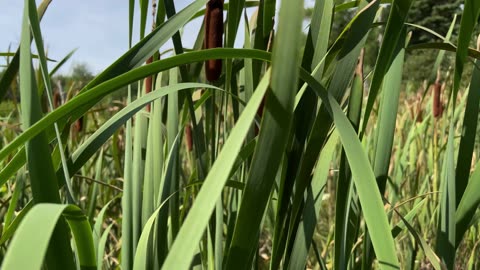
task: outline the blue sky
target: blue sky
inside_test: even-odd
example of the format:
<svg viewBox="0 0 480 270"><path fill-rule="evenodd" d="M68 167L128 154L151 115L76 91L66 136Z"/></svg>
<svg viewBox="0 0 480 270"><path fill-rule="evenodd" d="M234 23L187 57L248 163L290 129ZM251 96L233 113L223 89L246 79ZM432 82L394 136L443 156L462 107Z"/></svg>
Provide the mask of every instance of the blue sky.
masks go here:
<svg viewBox="0 0 480 270"><path fill-rule="evenodd" d="M59 72L68 73L71 69L72 64L79 63L85 63L95 73L102 71L128 50L128 1L110 0L85 0L81 1L65 0L53 0L50 5L41 23L43 38L50 58L60 60L72 50L78 48L71 60ZM7 52L10 45L12 51L16 50L19 44L23 5L24 1L20 0L0 0L0 52ZM187 25L183 31L183 43L185 47L191 47L202 20L198 19ZM179 10L189 4L193 0L175 0L176 9ZM240 30L236 41L243 39L243 30ZM5 65L5 59L0 57L0 65ZM171 43L167 43L162 49L172 47ZM138 42L138 31L134 36ZM312 0L305 1L311 4ZM151 21L146 24L151 26ZM135 15L138 20L138 12ZM139 29L137 23L135 29ZM37 4L42 1L36 0Z"/></svg>
<svg viewBox="0 0 480 270"><path fill-rule="evenodd" d="M74 55L61 71L66 74L70 71L72 63L85 63L94 72L99 72L112 63L128 49L128 1L108 0L85 0L81 1L61 0L59 1L52 1L41 23L42 32L49 57L58 60L62 58L72 50L78 48ZM0 52L7 52L10 44L12 52L16 50L19 44L23 4L22 0L0 0L0 38ZM189 4L191 0L175 0L177 11ZM199 27L200 19L185 28L186 33L193 31ZM185 46L189 47L194 41L189 39L192 35L184 35ZM0 65L5 64L5 59L0 59ZM138 42L138 32L133 35ZM37 0L37 4L41 2Z"/></svg>

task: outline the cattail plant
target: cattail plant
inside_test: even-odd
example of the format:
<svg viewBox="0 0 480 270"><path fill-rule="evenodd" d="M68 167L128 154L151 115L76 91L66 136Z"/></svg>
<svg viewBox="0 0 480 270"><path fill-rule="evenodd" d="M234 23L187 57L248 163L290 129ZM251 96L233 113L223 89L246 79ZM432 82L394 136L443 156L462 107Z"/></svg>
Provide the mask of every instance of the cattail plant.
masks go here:
<svg viewBox="0 0 480 270"><path fill-rule="evenodd" d="M193 148L192 132L192 128L191 124L187 124L185 128L185 137L187 149L188 152L191 152Z"/></svg>
<svg viewBox="0 0 480 270"><path fill-rule="evenodd" d="M267 47L267 51L271 52L273 47L275 32L273 28L270 32ZM263 115L264 108L265 104L265 101L267 96L265 96L262 100L262 101L257 111L257 116L261 118ZM255 125L255 135L258 135L259 133L259 125ZM272 18L272 24L274 24L274 18Z"/></svg>
<svg viewBox="0 0 480 270"><path fill-rule="evenodd" d="M74 130L77 134L83 131L84 125L84 115L80 116L73 124L73 128ZM77 92L77 96L79 94L78 90Z"/></svg>
<svg viewBox="0 0 480 270"><path fill-rule="evenodd" d="M151 92L152 90L153 84L152 86L153 80L153 76L149 76L145 78L145 94L147 94ZM153 1L152 2L152 14L151 12L152 20L152 31L155 29L156 25L156 10L157 4L155 0ZM152 54L146 61L146 65L153 63L154 57ZM150 112L151 108L151 104L149 103L146 108L147 112Z"/></svg>
<svg viewBox="0 0 480 270"><path fill-rule="evenodd" d="M145 80L145 93L147 94L151 92L152 88L152 84L153 80L152 81L152 76L147 76ZM153 56L152 56L148 58L146 62L147 65L153 62ZM146 112L150 112L151 106L151 104L147 104L146 110L148 111Z"/></svg>
<svg viewBox="0 0 480 270"><path fill-rule="evenodd" d="M442 114L443 108L443 106L441 102L441 93L442 85L440 82L440 73L438 70L436 80L433 86L433 115L435 118L439 118Z"/></svg>
<svg viewBox="0 0 480 270"><path fill-rule="evenodd" d="M268 41L267 46L267 51L271 52L274 44L274 39L275 31L273 28L270 32ZM275 19L273 17L272 19L272 25L276 24L275 23Z"/></svg>
<svg viewBox="0 0 480 270"><path fill-rule="evenodd" d="M75 131L78 133L82 131L84 126L84 118L82 115L76 122L75 120L74 127Z"/></svg>
<svg viewBox="0 0 480 270"><path fill-rule="evenodd" d="M223 28L223 0L210 0L207 4L206 8L205 19L205 34L204 45L205 49L217 48L222 47L224 29ZM207 80L212 82L217 80L220 76L222 68L222 59L211 59L206 61L205 66Z"/></svg>
<svg viewBox="0 0 480 270"><path fill-rule="evenodd" d="M263 114L265 103L266 95L262 100L262 101L257 111L257 116L261 118L263 115ZM255 135L258 135L259 133L259 125L255 125Z"/></svg>
<svg viewBox="0 0 480 270"><path fill-rule="evenodd" d="M61 106L62 102L62 98L60 93L58 90L54 92L53 98L53 102L54 108L59 108L57 107Z"/></svg>
<svg viewBox="0 0 480 270"><path fill-rule="evenodd" d="M231 1L224 11L224 0L190 0L182 10L175 6L179 1L140 0L139 8L130 0L128 51L86 85L75 77L68 91L59 85L55 98L56 112L44 114L40 107L39 86L52 93L51 80L38 19L50 1L41 1L38 14L31 12L35 1L25 0L20 55L7 62L7 70L0 69L0 189L1 232L0 269L6 269L208 269L360 269L480 269L479 246L480 164L478 160L478 121L480 97L480 56L469 48L480 8L476 0L465 0L455 52L454 76L439 75L412 92L404 86L423 84L413 79L405 61L418 55L405 50L448 49L451 34L445 35L443 47L431 43L408 45L407 28L417 27L407 18L412 1L392 1L387 10L380 1L353 1L337 6L337 1L314 1L313 11L305 16L306 0ZM441 93L446 84L453 85L449 118L436 119L443 113ZM205 26L195 35L183 36L182 27L195 21L201 8ZM470 89L465 92L461 67L475 58ZM16 90L16 81L20 82L21 107L2 97L5 93ZM369 54L369 37L381 26L379 50ZM432 86L432 121L421 103ZM148 10L152 10L154 32L146 36ZM353 15L345 28L334 18ZM37 77L32 71L32 61L43 63ZM173 39L174 55L163 49L167 41ZM222 59L228 59L228 76L222 77ZM134 83L140 82L138 97L132 94ZM181 41L196 39L190 50ZM437 65L445 63L443 52L438 54ZM52 134L56 122L64 133ZM155 92L161 80L169 83ZM452 21L450 34L459 24ZM232 46L243 37L244 45ZM37 46L35 58L30 43ZM114 92L127 88L127 94ZM61 230L57 233L55 228L57 220ZM140 32L138 41L132 34ZM261 126L253 124L262 118Z"/></svg>
<svg viewBox="0 0 480 270"><path fill-rule="evenodd" d="M423 120L422 100L422 95L419 93L418 95L417 93L416 104L416 121L417 123L421 123Z"/></svg>

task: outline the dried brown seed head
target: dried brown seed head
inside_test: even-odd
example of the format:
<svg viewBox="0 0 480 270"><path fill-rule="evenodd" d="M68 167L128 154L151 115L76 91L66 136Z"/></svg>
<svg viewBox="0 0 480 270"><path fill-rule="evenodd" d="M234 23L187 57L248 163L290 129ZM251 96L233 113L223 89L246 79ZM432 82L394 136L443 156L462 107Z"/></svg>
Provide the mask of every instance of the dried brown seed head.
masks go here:
<svg viewBox="0 0 480 270"><path fill-rule="evenodd" d="M224 30L223 26L223 1L219 0L210 0L207 4L205 18L205 34L204 45L205 49L219 48L223 46L223 34ZM205 65L206 75L208 81L216 81L220 76L222 69L222 59L210 59L212 60L207 60Z"/></svg>
<svg viewBox="0 0 480 270"><path fill-rule="evenodd" d="M185 128L185 136L187 148L188 153L189 152L191 152L193 148L192 132L192 128L190 124L188 124Z"/></svg>

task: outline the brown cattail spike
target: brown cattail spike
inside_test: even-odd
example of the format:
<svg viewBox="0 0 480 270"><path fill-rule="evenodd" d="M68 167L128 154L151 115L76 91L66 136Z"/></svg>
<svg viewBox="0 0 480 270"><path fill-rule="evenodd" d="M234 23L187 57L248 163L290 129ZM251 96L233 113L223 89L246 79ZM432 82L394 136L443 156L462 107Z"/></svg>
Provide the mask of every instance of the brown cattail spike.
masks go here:
<svg viewBox="0 0 480 270"><path fill-rule="evenodd" d="M147 94L151 92L152 88L152 76L147 76L145 80L145 93ZM153 56L152 56L148 58L146 62L147 65L153 62ZM148 104L146 109L149 113L150 112L150 108L151 106L152 105Z"/></svg>
<svg viewBox="0 0 480 270"><path fill-rule="evenodd" d="M82 132L84 123L83 124L84 120L84 117L82 116L75 122L74 126L75 130L77 133Z"/></svg>
<svg viewBox="0 0 480 270"><path fill-rule="evenodd" d="M205 22L205 34L204 45L205 49L217 48L222 47L223 41L223 0L209 0L206 7ZM222 69L222 59L212 59L211 60L207 60L205 65L206 75L208 81L216 81L220 76Z"/></svg>
<svg viewBox="0 0 480 270"><path fill-rule="evenodd" d="M441 89L442 89L440 81L440 74L438 71L436 81L433 87L433 114L435 118L437 118L441 116L443 108L442 109L441 96Z"/></svg>
<svg viewBox="0 0 480 270"><path fill-rule="evenodd" d="M55 92L53 96L53 104L54 108L58 108L62 103L62 99L61 95L59 91L55 91Z"/></svg>
<svg viewBox="0 0 480 270"><path fill-rule="evenodd" d="M185 128L185 134L187 150L189 152L191 152L193 148L192 132L192 128L190 124L188 124Z"/></svg>

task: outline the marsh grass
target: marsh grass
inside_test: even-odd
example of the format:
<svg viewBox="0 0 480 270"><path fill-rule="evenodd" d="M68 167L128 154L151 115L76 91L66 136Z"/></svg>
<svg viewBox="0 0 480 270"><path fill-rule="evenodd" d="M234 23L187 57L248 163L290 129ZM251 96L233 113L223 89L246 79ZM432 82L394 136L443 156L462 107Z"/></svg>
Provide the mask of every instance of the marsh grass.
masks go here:
<svg viewBox="0 0 480 270"><path fill-rule="evenodd" d="M466 0L457 45L450 42L456 19L444 37L433 29L422 29L442 38L442 43L409 45L411 27L422 28L406 21L411 1L353 1L337 4L332 1L316 1L310 18L304 18L304 1L216 1L196 0L182 10L176 10L174 0L129 2L129 50L101 73L78 90L72 86L62 103L51 82L53 73L69 59L70 53L49 73L39 22L51 1L44 0L36 10L35 1L25 0L21 46L16 53L7 54L9 64L0 80L0 211L3 224L0 238L2 269L300 269L478 269L480 265L479 228L480 176L477 131L480 96L479 48L471 48L470 42L480 11L479 1ZM412 82L403 76L408 50L427 49L439 52L430 78L424 82ZM184 48L180 29L194 18L205 16L192 48ZM374 28L383 32L379 53L374 55L366 49ZM331 20L348 12L355 14L337 37ZM446 52L455 57L455 65L441 69ZM173 40L173 53L158 51L168 40ZM386 24L379 24L379 13L390 6ZM20 96L20 103L5 96L9 89ZM242 48L234 48L236 37L244 36ZM151 33L146 22L150 13L154 18ZM367 71L365 59L378 59ZM139 29L140 39L132 37L134 27ZM409 85L422 85L417 92L409 89ZM32 55L30 41L40 54ZM139 25L133 23L135 16L140 16ZM126 88L126 96L115 94ZM42 97L50 97L42 108Z"/></svg>

